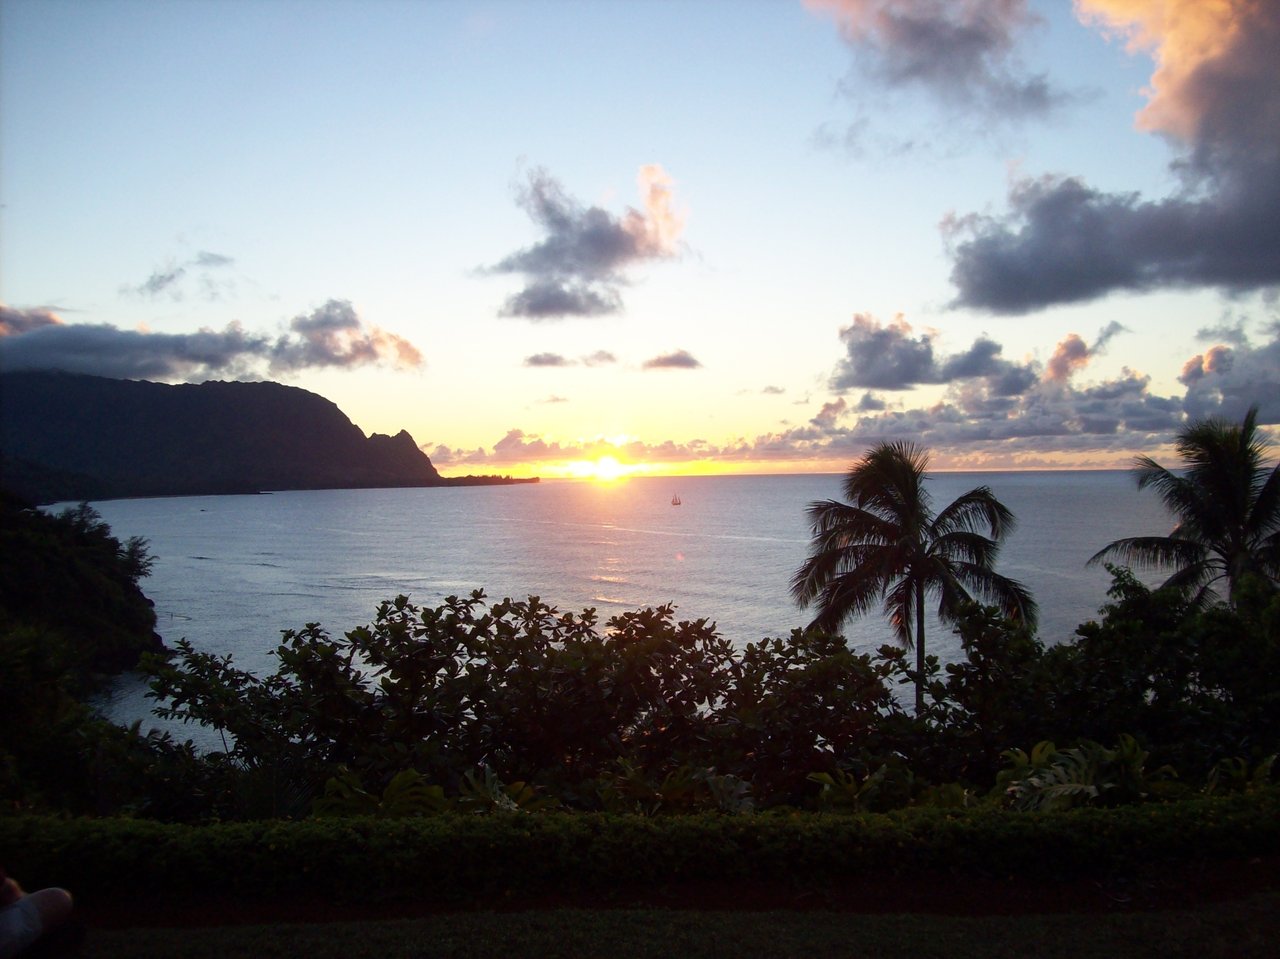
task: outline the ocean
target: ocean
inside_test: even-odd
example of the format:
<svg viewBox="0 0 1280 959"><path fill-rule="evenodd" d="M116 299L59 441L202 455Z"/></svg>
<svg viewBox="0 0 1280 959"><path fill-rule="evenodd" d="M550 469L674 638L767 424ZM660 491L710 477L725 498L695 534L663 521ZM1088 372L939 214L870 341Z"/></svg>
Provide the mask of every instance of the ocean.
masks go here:
<svg viewBox="0 0 1280 959"><path fill-rule="evenodd" d="M119 538L147 538L156 565L142 588L156 604L159 632L168 644L185 637L198 649L232 655L235 665L257 672L272 672L280 631L317 621L336 634L370 622L378 602L402 593L423 606L482 588L491 599L535 596L564 611L595 607L602 622L622 611L673 602L678 619L709 619L737 645L786 634L809 619L789 598L789 580L808 552L807 504L840 495L840 474L635 478L607 482L565 480L497 487L276 492L262 495L116 500L93 504ZM1064 641L1105 602L1109 577L1104 569L1084 565L1091 555L1116 537L1168 533L1173 523L1154 495L1137 491L1131 476L1122 471L935 474L929 482L936 510L973 487L987 485L1016 516L1019 524L1004 546L996 569L1030 587L1041 609L1039 634L1047 644ZM124 678L104 708L118 722L148 717L150 705L138 680ZM868 651L893 640L883 616L873 614L849 623L844 633L855 648ZM958 640L935 623L927 633L927 648L946 662L958 654Z"/></svg>

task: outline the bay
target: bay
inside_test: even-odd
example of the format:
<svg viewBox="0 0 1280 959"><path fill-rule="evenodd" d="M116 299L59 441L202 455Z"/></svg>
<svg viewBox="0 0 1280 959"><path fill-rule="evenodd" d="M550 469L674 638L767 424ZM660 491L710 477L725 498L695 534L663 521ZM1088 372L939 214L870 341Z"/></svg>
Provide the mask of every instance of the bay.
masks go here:
<svg viewBox="0 0 1280 959"><path fill-rule="evenodd" d="M423 606L482 588L490 598L536 596L561 610L597 609L601 621L626 610L673 602L678 619L709 619L736 645L785 634L808 620L789 598L789 580L808 552L807 506L811 501L840 497L840 474L633 478L608 483L564 480L517 486L416 489L295 491L264 495L117 500L93 504L119 538L146 537L157 562L142 588L156 604L159 632L168 644L185 637L199 650L232 655L237 666L271 673L281 630L318 621L335 634L369 622L379 601L404 593ZM1127 472L939 473L929 481L936 508L975 486L987 485L1018 519L996 568L1028 586L1041 607L1040 638L1049 643L1064 641L1105 602L1108 573L1085 563L1100 547L1121 536L1168 533L1172 523L1154 495L1139 493ZM150 707L138 680L120 682L105 711L120 722L147 717ZM872 615L850 622L844 632L855 649L870 650L893 639L883 616ZM958 654L957 639L934 623L927 646L946 663Z"/></svg>

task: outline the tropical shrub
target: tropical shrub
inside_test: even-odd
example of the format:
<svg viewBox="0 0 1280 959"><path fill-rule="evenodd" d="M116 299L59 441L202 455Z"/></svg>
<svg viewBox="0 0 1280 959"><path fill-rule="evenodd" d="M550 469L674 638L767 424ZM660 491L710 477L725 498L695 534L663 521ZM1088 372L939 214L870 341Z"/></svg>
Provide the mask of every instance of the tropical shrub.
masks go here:
<svg viewBox="0 0 1280 959"><path fill-rule="evenodd" d="M261 678L235 667L230 658L210 655L179 642L177 656L148 662L161 716L200 723L224 732L220 761L249 772L270 771L276 781L313 794L341 766L372 794L383 791L397 774L412 768L453 795L484 796L476 769L502 783L522 782L583 808L600 805L600 777L620 758L646 778L681 766L712 768L706 758L742 727L722 717L737 663L735 650L704 621L675 623L670 605L613 617L603 635L596 629L594 611L564 615L537 600L500 602L488 609L479 590L466 600L452 597L436 609L417 607L402 596L380 605L374 623L334 638L316 624L283 634L276 673ZM729 745L724 755L742 757L750 748ZM728 781L711 777L704 785L713 792Z"/></svg>
<svg viewBox="0 0 1280 959"><path fill-rule="evenodd" d="M893 753L902 743L900 728L906 717L890 686L903 675L902 651L889 648L876 657L851 652L843 638L816 630L796 630L786 639L767 639L747 645L731 666L730 680L714 716L717 753L710 761L753 783L757 792L776 801L799 805L814 792L807 784L811 771L834 771L840 763L863 757L880 757Z"/></svg>

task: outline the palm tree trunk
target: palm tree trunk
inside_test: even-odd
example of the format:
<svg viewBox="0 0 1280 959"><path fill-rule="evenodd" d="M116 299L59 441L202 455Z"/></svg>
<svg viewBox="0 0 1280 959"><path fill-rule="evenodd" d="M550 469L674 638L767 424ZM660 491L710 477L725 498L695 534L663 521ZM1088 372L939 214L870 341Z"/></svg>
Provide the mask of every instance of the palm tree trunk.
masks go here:
<svg viewBox="0 0 1280 959"><path fill-rule="evenodd" d="M915 592L916 618L916 667L917 671L915 705L915 709L917 717L923 714L924 708L925 633L925 599L922 584L918 584Z"/></svg>

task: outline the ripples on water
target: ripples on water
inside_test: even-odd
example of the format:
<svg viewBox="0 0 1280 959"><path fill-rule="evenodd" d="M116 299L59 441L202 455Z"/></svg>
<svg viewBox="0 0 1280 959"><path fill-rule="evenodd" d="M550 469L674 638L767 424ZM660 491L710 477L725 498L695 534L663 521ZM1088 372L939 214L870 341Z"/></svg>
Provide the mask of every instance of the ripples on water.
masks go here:
<svg viewBox="0 0 1280 959"><path fill-rule="evenodd" d="M713 619L723 635L739 644L785 634L807 620L789 599L788 582L808 551L805 507L813 500L839 497L840 475L638 478L608 483L548 480L536 485L437 489L305 491L256 496L169 498L95 503L118 537L146 537L157 562L143 588L156 604L161 635L170 643L186 636L198 649L232 654L238 666L272 672L280 630L319 621L334 634L368 623L379 601L403 593L424 606L483 587L491 600L534 595L564 611L595 607L602 622L621 611L672 602L679 619ZM931 481L936 509L977 485L989 485L1020 522L1001 554L998 570L1029 585L1041 608L1041 637L1050 643L1065 639L1105 601L1106 570L1084 567L1089 556L1118 536L1168 533L1171 524L1154 496L1138 493L1125 472L1035 473L940 474ZM891 640L884 618L874 615L850 623L845 632L854 646L869 650ZM137 717L148 708L126 683L112 712ZM956 652L956 640L934 625L928 647L946 661ZM683 505L670 505L677 491Z"/></svg>

